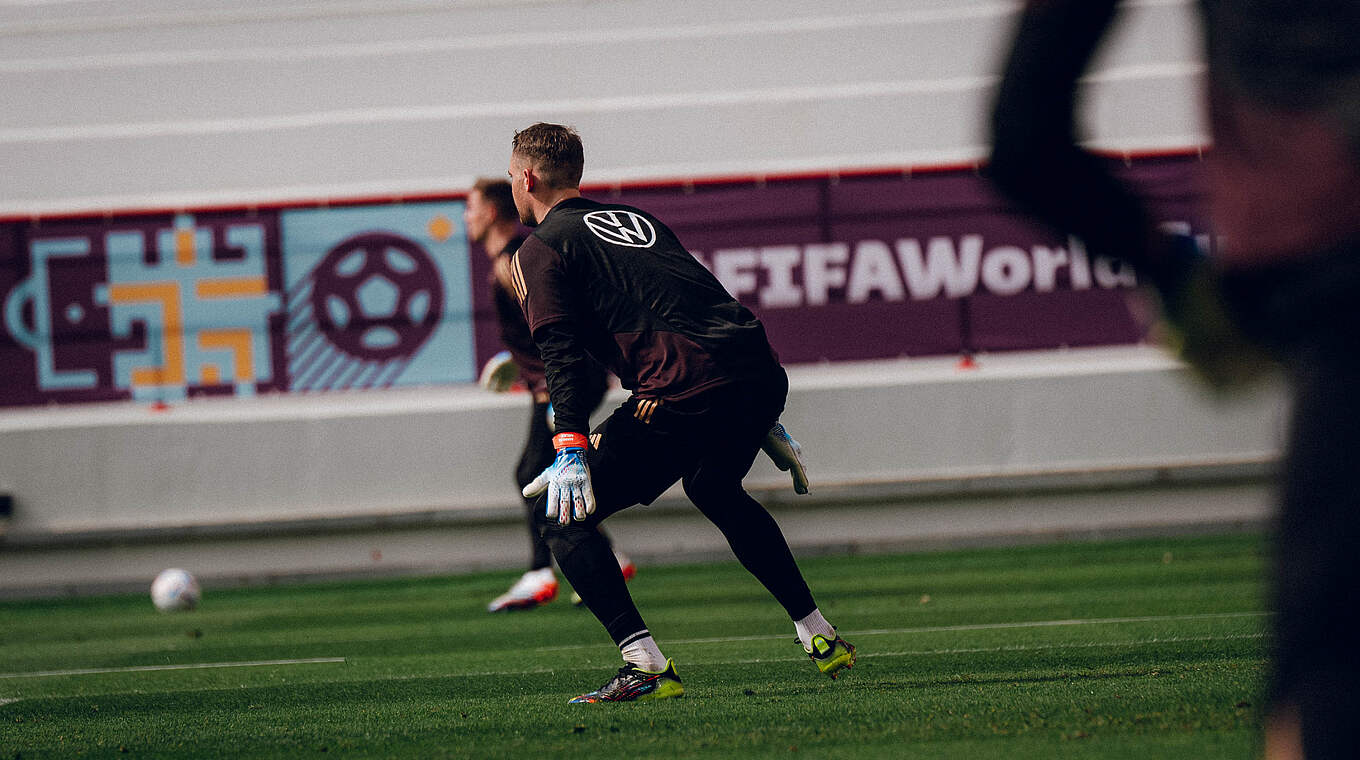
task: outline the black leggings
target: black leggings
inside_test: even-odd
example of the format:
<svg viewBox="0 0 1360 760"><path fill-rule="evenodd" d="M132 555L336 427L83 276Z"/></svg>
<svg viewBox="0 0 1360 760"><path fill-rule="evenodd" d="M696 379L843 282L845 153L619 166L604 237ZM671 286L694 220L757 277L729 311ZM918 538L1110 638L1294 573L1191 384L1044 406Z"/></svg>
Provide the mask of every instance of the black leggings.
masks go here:
<svg viewBox="0 0 1360 760"><path fill-rule="evenodd" d="M765 509L744 490L741 482L752 464L766 433L779 417L787 391L787 381L782 371L765 382L726 385L681 402L656 404L632 397L597 428L598 442L589 455L597 510L588 520L566 526L547 525L546 538L564 574L617 643L646 628L604 539L600 538L595 527L608 516L638 503L649 503L678 480L697 508L723 533L738 560L772 594L793 620L804 617L817 607L778 525Z"/></svg>

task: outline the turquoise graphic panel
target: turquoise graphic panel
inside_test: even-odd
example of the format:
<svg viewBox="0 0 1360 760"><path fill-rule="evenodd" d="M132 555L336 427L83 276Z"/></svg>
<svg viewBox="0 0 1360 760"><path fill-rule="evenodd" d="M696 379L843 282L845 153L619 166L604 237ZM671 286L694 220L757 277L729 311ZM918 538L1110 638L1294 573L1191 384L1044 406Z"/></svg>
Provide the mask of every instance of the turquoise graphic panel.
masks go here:
<svg viewBox="0 0 1360 760"><path fill-rule="evenodd" d="M110 331L115 338L129 338L138 324L144 326L146 336L142 347L112 353L114 385L131 391L134 400L182 400L191 388L226 387L238 396L250 396L274 379L269 318L281 308L280 294L271 291L267 275L265 227L260 223L244 221L210 226L198 225L191 214L176 215L172 226L149 230L114 230L105 235L108 281L94 289L95 302L109 309Z"/></svg>
<svg viewBox="0 0 1360 760"><path fill-rule="evenodd" d="M295 210L280 214L287 316L285 335L289 387L294 390L332 390L468 382L475 378L471 292L469 282L468 246L462 220L463 202L430 203Z"/></svg>

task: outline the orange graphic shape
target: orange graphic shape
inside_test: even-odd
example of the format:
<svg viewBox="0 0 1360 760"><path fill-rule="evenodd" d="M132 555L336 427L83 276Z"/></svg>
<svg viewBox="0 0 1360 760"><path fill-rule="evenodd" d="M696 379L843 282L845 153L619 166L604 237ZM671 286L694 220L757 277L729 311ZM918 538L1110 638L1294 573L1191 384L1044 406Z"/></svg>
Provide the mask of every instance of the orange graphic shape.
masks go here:
<svg viewBox="0 0 1360 760"><path fill-rule="evenodd" d="M229 329L225 330L202 330L198 336L198 345L201 350L224 349L231 351L234 359L234 380L239 381L249 381L253 379L253 365L251 347L251 331L247 329ZM205 367L205 382L207 382Z"/></svg>
<svg viewBox="0 0 1360 760"><path fill-rule="evenodd" d="M265 295L268 291L265 279L261 277L203 279L195 283L195 295L200 299L218 299Z"/></svg>
<svg viewBox="0 0 1360 760"><path fill-rule="evenodd" d="M195 237L193 228L175 230L175 252L177 264L182 267L187 267L193 265L195 261Z"/></svg>
<svg viewBox="0 0 1360 760"><path fill-rule="evenodd" d="M159 385L184 385L184 359L183 326L178 285L172 282L164 283L124 284L111 285L109 289L109 300L115 304L144 303L158 303L161 307L163 318L162 350L163 364L158 367L139 367L132 370L131 381L134 386Z"/></svg>
<svg viewBox="0 0 1360 760"><path fill-rule="evenodd" d="M431 219L427 227L427 231L434 240L441 243L449 239L453 232L453 226L450 220L444 215L440 214Z"/></svg>

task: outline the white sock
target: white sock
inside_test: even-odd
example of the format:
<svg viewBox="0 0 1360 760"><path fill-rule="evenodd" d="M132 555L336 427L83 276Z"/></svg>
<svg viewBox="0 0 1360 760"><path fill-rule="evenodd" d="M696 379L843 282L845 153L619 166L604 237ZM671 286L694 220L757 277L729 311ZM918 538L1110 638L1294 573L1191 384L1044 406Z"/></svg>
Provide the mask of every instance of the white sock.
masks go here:
<svg viewBox="0 0 1360 760"><path fill-rule="evenodd" d="M654 673L665 670L667 661L653 638L647 630L643 629L629 637L620 645L621 654L625 662L630 663L643 670Z"/></svg>
<svg viewBox="0 0 1360 760"><path fill-rule="evenodd" d="M797 636L805 651L812 652L812 636L821 635L829 639L835 639L835 630L823 616L818 609L814 609L810 614L799 620L794 621Z"/></svg>

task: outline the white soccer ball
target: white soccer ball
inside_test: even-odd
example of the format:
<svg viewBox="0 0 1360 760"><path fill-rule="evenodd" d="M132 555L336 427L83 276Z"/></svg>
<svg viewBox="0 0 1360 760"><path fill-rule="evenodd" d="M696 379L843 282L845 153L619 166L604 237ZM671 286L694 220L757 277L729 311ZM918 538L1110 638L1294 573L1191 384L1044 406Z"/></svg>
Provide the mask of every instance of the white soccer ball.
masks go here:
<svg viewBox="0 0 1360 760"><path fill-rule="evenodd" d="M171 568L163 571L156 577L151 586L151 597L156 608L164 612L191 610L198 604L201 594L199 584L193 576L183 569Z"/></svg>

